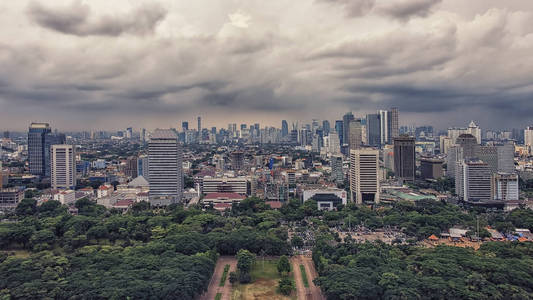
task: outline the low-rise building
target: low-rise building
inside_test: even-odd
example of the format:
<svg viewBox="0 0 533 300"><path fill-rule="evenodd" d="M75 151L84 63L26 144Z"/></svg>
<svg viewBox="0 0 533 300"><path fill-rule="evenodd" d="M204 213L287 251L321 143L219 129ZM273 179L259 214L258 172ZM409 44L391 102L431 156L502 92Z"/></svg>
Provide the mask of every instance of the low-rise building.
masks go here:
<svg viewBox="0 0 533 300"><path fill-rule="evenodd" d="M0 189L0 211L7 211L14 210L17 206L20 201L24 198L24 192L22 189L18 188L7 188L5 189Z"/></svg>
<svg viewBox="0 0 533 300"><path fill-rule="evenodd" d="M210 193L206 195L203 199L204 204L208 205L211 204L215 205L218 203L227 203L231 204L237 202L239 202L245 199L245 196L237 193L228 193L222 192L220 193Z"/></svg>
<svg viewBox="0 0 533 300"><path fill-rule="evenodd" d="M332 210L340 205L347 205L347 191L340 189L313 189L309 190L303 190L303 201L314 200L317 202L317 206L319 210Z"/></svg>

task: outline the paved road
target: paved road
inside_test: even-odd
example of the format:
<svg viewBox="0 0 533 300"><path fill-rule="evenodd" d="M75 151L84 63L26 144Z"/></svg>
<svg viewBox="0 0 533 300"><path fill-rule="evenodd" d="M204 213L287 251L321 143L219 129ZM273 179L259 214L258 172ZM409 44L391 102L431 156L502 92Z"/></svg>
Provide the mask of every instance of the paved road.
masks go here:
<svg viewBox="0 0 533 300"><path fill-rule="evenodd" d="M209 287L207 292L200 296L199 300L214 300L217 294L220 293L222 294L222 300L230 300L231 298L232 288L229 282L229 273L236 270L237 260L232 256L221 256L218 260L215 269L214 273L210 281ZM224 269L224 268L228 264L230 265L230 269L227 276L225 285L221 288L219 285Z"/></svg>
<svg viewBox="0 0 533 300"><path fill-rule="evenodd" d="M295 277L298 299L301 300L327 300L322 294L320 288L314 285L313 281L318 275L314 267L312 259L308 257L302 255L298 255L291 258L293 268ZM300 265L304 265L308 279L309 287L307 288L304 287L300 269Z"/></svg>

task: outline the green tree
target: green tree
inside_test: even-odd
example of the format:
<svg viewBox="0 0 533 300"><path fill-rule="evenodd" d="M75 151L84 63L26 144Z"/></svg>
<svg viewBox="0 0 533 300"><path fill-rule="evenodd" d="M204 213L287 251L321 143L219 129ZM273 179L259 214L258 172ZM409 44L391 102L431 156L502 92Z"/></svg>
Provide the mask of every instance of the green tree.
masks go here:
<svg viewBox="0 0 533 300"><path fill-rule="evenodd" d="M15 210L15 214L20 217L32 216L36 214L37 210L37 201L33 199L27 198L25 198L18 204Z"/></svg>
<svg viewBox="0 0 533 300"><path fill-rule="evenodd" d="M284 277L280 279L278 283L278 289L280 293L287 296L291 294L294 289L294 286L292 281L287 277Z"/></svg>
<svg viewBox="0 0 533 300"><path fill-rule="evenodd" d="M288 256L282 255L278 261L277 266L278 273L282 274L285 273L289 273L291 270L291 268L289 260L287 257Z"/></svg>

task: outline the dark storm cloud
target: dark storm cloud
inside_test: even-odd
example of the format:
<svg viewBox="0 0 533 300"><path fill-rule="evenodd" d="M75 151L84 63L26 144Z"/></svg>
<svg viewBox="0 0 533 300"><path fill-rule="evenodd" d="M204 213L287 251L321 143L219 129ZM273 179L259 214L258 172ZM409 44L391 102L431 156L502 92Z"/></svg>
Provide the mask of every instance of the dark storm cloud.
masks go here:
<svg viewBox="0 0 533 300"><path fill-rule="evenodd" d="M439 4L443 0L364 0L317 0L321 2L342 7L345 11L348 17L361 17L371 13L374 13L385 16L404 21L416 16L419 17L423 17L427 16L435 5Z"/></svg>
<svg viewBox="0 0 533 300"><path fill-rule="evenodd" d="M62 7L47 7L38 2L32 2L28 7L27 12L30 18L36 23L45 28L66 34L81 36L97 35L108 36L118 36L122 34L144 35L153 32L157 24L165 18L166 12L161 6L150 4L146 4L127 14L119 16L111 15L96 16L92 18L90 7L78 1L73 1L70 6Z"/></svg>
<svg viewBox="0 0 533 300"><path fill-rule="evenodd" d="M200 100L205 105L222 108L229 108L238 111L248 111L252 110L278 112L288 110L305 109L305 102L299 103L296 101L285 98L280 98L276 96L273 89L266 86L262 86L260 87L250 87L245 89L226 92L222 91L208 94Z"/></svg>
<svg viewBox="0 0 533 300"><path fill-rule="evenodd" d="M266 116L272 120L283 117L304 120L315 118L338 118L345 110L370 111L398 106L403 115L452 125L481 115L481 125L500 126L511 122L521 124L530 123L533 112L533 59L530 54L533 50L533 7L519 11L489 7L484 0L464 2L477 14L465 15L452 10L448 1L426 0L316 0L288 3L274 0L266 5L258 0L213 2L209 0L182 1L158 0L162 5L131 6L132 0L50 1L29 2L10 1L8 13L0 19L0 39L11 43L0 43L0 112L11 111L0 116L0 126L26 127L27 118L76 121L77 128L100 126L118 127L135 117L147 127L163 127L196 114L217 115L219 119L251 119Z"/></svg>
<svg viewBox="0 0 533 300"><path fill-rule="evenodd" d="M359 17L363 16L367 14L372 10L375 5L376 1L374 0L319 0L320 2L329 3L333 5L337 5L341 7L345 10L348 17Z"/></svg>
<svg viewBox="0 0 533 300"><path fill-rule="evenodd" d="M401 20L406 20L414 16L423 17L427 16L435 5L439 4L443 0L401 0L399 1L392 1L389 3L385 4L379 8L379 12L385 15Z"/></svg>

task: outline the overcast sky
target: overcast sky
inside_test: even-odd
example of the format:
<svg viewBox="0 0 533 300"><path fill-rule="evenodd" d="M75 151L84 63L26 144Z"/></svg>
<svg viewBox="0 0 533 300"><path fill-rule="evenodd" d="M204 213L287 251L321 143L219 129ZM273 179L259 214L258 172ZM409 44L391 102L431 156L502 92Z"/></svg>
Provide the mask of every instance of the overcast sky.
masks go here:
<svg viewBox="0 0 533 300"><path fill-rule="evenodd" d="M523 127L533 122L533 0L232 0L137 0L54 0L16 1L0 1L0 129L25 129L31 121L45 121L62 130L92 129L176 127L183 121L195 123L196 115L202 115L205 126L226 126L229 122L280 126L280 120L340 119L343 113L350 110L359 115L393 106L399 107L401 124L432 124L440 128L455 125L465 127L472 118L484 128L501 128Z"/></svg>

